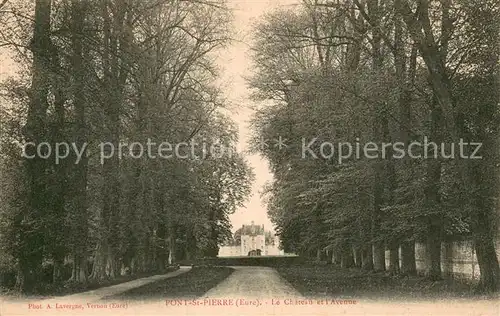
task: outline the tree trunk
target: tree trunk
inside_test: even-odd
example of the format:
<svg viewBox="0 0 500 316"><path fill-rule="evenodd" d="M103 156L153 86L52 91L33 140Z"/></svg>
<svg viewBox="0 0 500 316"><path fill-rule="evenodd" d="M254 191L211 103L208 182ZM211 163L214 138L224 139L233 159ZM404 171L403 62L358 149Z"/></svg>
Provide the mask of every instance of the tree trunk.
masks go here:
<svg viewBox="0 0 500 316"><path fill-rule="evenodd" d="M339 265L341 264L341 252L337 249L335 248L333 251L333 260L334 264Z"/></svg>
<svg viewBox="0 0 500 316"><path fill-rule="evenodd" d="M391 275L396 275L400 273L399 249L399 245L395 243L392 243L389 248L389 269L388 269Z"/></svg>
<svg viewBox="0 0 500 316"><path fill-rule="evenodd" d="M416 268L415 249L415 245L414 241L406 241L401 243L401 274L406 275L416 275Z"/></svg>
<svg viewBox="0 0 500 316"><path fill-rule="evenodd" d="M442 278L441 265L441 233L442 227L438 221L440 220L436 217L432 217L428 220L430 221L427 235L426 246L426 254L429 265L426 273L428 278L432 280L439 280Z"/></svg>
<svg viewBox="0 0 500 316"><path fill-rule="evenodd" d="M331 251L327 249L326 251L325 249L325 256L326 264L331 264L332 262L332 256L330 252Z"/></svg>
<svg viewBox="0 0 500 316"><path fill-rule="evenodd" d="M362 266L362 251L361 247L355 247L354 249L354 253L355 265L356 267L361 268Z"/></svg>
<svg viewBox="0 0 500 316"><path fill-rule="evenodd" d="M413 42L408 62L405 50L405 36L403 24L404 22L401 13L401 0L395 0L394 5L395 13L394 56L396 77L399 83L398 87L399 133L399 140L407 146L411 140L411 97L416 75L417 46ZM404 275L416 275L415 246L414 241L404 241L405 238L413 238L413 229L410 229L401 236L401 262L400 273ZM413 178L411 162L407 154L399 164L403 172L411 171L407 177L402 177L401 182L405 183L409 179ZM407 203L407 201L399 199L399 203ZM395 250L391 248L391 259ZM398 201L398 196L394 198Z"/></svg>
<svg viewBox="0 0 500 316"><path fill-rule="evenodd" d="M168 244L167 236L166 235L166 229L164 224L160 223L156 231L156 239L161 241L161 244L157 245L156 249L155 249L157 253L156 258L157 259L156 270L161 273L163 273L165 269L166 258L166 248Z"/></svg>
<svg viewBox="0 0 500 316"><path fill-rule="evenodd" d="M494 241L498 233L498 227L495 219L498 215L498 211L495 210L499 202L494 202L487 198L498 195L498 183L500 180L490 176L495 173L495 158L498 157L498 149L496 140L490 137L482 136L483 145L487 150L482 161L472 164L469 170L472 187L479 188L479 192L476 193L472 202L474 206L472 217L472 227L474 244L481 275L480 282L482 290L489 292L494 292L500 290L500 269ZM491 179L490 185L486 186L481 184L488 183L487 179Z"/></svg>
<svg viewBox="0 0 500 316"><path fill-rule="evenodd" d="M373 248L373 252L374 270L377 271L385 271L386 266L385 265L385 248L383 244L384 243L379 242L374 244Z"/></svg>
<svg viewBox="0 0 500 316"><path fill-rule="evenodd" d="M19 267L16 287L23 292L29 292L35 284L39 283L40 274L43 255L44 236L43 229L39 228L45 226L44 217L47 213L50 199L47 195L46 179L47 175L45 174L46 162L36 152L34 146L29 146L26 151L27 155L34 156L34 158L24 160L25 168L29 185L27 206L15 219L14 225L19 233L19 246L16 250L15 256L17 257ZM31 43L31 49L33 54L31 92L26 123L23 132L26 141L38 144L46 140L46 113L48 105L47 98L49 92L51 64L50 60L53 48L50 35L51 0L36 0L35 4L34 25L33 37Z"/></svg>
<svg viewBox="0 0 500 316"><path fill-rule="evenodd" d="M374 269L373 260L373 252L372 245L370 244L366 244L362 251L362 269L367 270L372 270Z"/></svg>
<svg viewBox="0 0 500 316"><path fill-rule="evenodd" d="M56 284L62 282L62 269L64 261L63 259L58 258L53 260L53 278L52 283Z"/></svg>
<svg viewBox="0 0 500 316"><path fill-rule="evenodd" d="M169 234L169 248L168 263L169 265L173 265L174 264L176 259L175 256L176 247L175 246L175 241L176 235L175 237L174 227L170 227Z"/></svg>
<svg viewBox="0 0 500 316"><path fill-rule="evenodd" d="M352 248L349 244L347 244L342 247L341 260L341 267L344 268L350 268L354 267L354 260Z"/></svg>
<svg viewBox="0 0 500 316"><path fill-rule="evenodd" d="M94 257L92 271L91 276L90 274L89 279L96 280L102 280L107 279L106 269L107 259L107 254L105 251L106 245L101 242L103 241L99 241L96 247L96 249L94 253Z"/></svg>
<svg viewBox="0 0 500 316"><path fill-rule="evenodd" d="M88 266L87 259L84 257L79 257L75 255L73 258L72 273L70 280L76 282L80 282L85 283L89 280L87 279L88 273Z"/></svg>
<svg viewBox="0 0 500 316"><path fill-rule="evenodd" d="M494 242L489 232L485 231L481 232L481 228L476 228L476 231L474 235L474 240L476 255L477 257L481 275L480 282L482 288L488 292L496 292L499 288L499 284L500 272L498 259L496 254ZM487 225L482 227L486 227L491 223L486 223ZM477 217L483 217L481 214Z"/></svg>
<svg viewBox="0 0 500 316"><path fill-rule="evenodd" d="M426 220L427 229L426 240L426 245L427 259L429 263L427 275L431 280L437 280L441 279L441 246L443 231L443 217L441 209L440 187L442 167L439 157L438 148L433 148L432 151L426 153L429 157L426 168L426 176L424 192L426 198L425 202L430 212ZM430 140L437 144L441 144L443 139L442 135L441 126L442 119L440 110L437 106L437 99L433 98L432 103L430 123Z"/></svg>
<svg viewBox="0 0 500 316"><path fill-rule="evenodd" d="M125 14L127 7L123 2L113 4L111 1L103 1L102 5L103 29L103 44L104 48L102 60L103 66L103 84L106 91L106 102L103 106L106 119L105 130L106 140L116 151L119 147L121 132L121 122L120 115L123 98L123 91L130 65L125 62L127 45L124 34L127 33L124 26ZM106 244L106 265L109 276L113 278L119 274L119 259L120 238L122 228L120 224L121 211L120 161L117 152L109 153L111 157L103 161L103 173L106 183L103 194L103 209L102 214L104 227L103 234ZM110 11L115 11L112 15Z"/></svg>
<svg viewBox="0 0 500 316"><path fill-rule="evenodd" d="M472 207L471 220L474 244L481 275L480 282L481 289L487 292L494 292L500 290L500 269L495 247L495 238L499 236L498 223L498 218L500 214L500 133L500 127L496 123L496 129L491 133L481 132L475 136L479 142L483 143L483 159L469 162L468 175L469 182L475 190L475 193L470 201ZM500 94L497 90L491 99L498 104L500 98ZM498 87L500 84L500 77L496 76L494 80L494 86ZM498 64L499 55L495 55L497 70L500 74L500 67ZM487 116L484 120L491 119Z"/></svg>
<svg viewBox="0 0 500 316"><path fill-rule="evenodd" d="M74 173L73 178L72 206L70 216L70 225L71 229L69 239L72 246L73 258L73 265L72 280L79 282L87 282L88 233L87 184L88 160L86 150L82 155L81 160L72 167ZM86 72L84 62L83 42L81 33L83 28L87 9L85 1L76 0L72 0L71 5L71 15L72 19L71 30L71 38L73 51L71 60L72 74L74 79L74 83L72 88L74 109L75 107L76 144L80 149L87 144L86 108L85 77Z"/></svg>
<svg viewBox="0 0 500 316"><path fill-rule="evenodd" d="M381 42L382 38L380 32L379 26L381 19L380 5L378 0L369 0L367 3L367 8L371 18L371 22L375 27L371 28L372 36L372 72L374 77L382 75L383 57L381 50ZM380 228L382 217L381 207L383 202L384 166L384 161L375 161L373 168L374 179L373 186L372 228L371 233L372 240L380 239ZM383 103L377 99L376 105L378 105L375 109L374 118L372 124L373 136L376 142L382 142L385 118L383 116L385 115L384 110L381 106ZM383 244L380 240L373 243L373 268L377 271L385 271L385 249Z"/></svg>

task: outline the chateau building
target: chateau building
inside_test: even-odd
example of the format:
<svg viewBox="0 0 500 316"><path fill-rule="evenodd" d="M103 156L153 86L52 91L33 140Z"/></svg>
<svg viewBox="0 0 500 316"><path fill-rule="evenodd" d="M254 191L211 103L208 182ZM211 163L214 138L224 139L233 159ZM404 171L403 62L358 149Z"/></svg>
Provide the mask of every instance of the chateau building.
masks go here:
<svg viewBox="0 0 500 316"><path fill-rule="evenodd" d="M258 226L253 223L250 225L243 225L241 231L241 255L247 254L253 250L261 250L261 254L265 254L265 238L264 225Z"/></svg>
<svg viewBox="0 0 500 316"><path fill-rule="evenodd" d="M279 250L279 239L277 236L273 236L270 232L266 234L264 228L264 225L257 225L253 222L249 225L243 225L239 230L238 236L235 236L235 244L222 246L219 250L219 257L230 256L248 256L252 251L252 254L259 253L262 255L284 255L283 251ZM268 237L266 242L266 235Z"/></svg>

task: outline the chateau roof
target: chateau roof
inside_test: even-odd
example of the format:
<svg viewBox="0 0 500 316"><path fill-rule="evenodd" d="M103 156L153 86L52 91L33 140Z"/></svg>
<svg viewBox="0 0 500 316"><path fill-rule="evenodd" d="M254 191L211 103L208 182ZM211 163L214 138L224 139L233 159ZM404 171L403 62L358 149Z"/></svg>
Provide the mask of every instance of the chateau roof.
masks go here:
<svg viewBox="0 0 500 316"><path fill-rule="evenodd" d="M253 223L250 225L242 225L241 235L248 235L253 236L260 235L264 235L264 225L258 226L260 225L254 225Z"/></svg>

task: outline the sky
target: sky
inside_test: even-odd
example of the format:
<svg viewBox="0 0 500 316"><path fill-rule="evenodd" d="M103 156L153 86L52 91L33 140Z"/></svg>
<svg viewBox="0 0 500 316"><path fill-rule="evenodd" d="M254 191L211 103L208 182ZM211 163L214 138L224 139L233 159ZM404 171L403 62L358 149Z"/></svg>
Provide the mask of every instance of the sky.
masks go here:
<svg viewBox="0 0 500 316"><path fill-rule="evenodd" d="M239 150L243 151L247 149L247 143L250 135L249 120L253 113L252 107L259 105L251 101L249 96L250 92L244 78L251 74L251 61L249 53L251 43L252 26L265 14L281 6L288 6L298 2L300 0L228 0L234 16L235 39L229 47L220 53L219 62L222 68L222 79L225 87L224 92L229 101L235 105L232 109L232 119L238 124L239 132ZM272 224L267 216L267 210L261 199L260 193L265 183L273 179L266 160L257 155L248 155L247 159L256 176L252 188L252 194L244 207L238 209L230 218L233 228L233 232L245 224L250 224L253 220L255 224L264 225L266 230L273 230Z"/></svg>

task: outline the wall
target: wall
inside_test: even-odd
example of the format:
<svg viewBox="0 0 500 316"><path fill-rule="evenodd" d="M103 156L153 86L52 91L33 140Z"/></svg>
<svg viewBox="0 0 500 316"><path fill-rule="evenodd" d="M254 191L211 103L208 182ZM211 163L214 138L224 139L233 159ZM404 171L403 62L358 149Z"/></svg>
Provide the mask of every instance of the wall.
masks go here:
<svg viewBox="0 0 500 316"><path fill-rule="evenodd" d="M265 255L274 256L280 256L285 255L284 251L279 249L278 247L273 245L269 245L268 247L267 245L264 253Z"/></svg>
<svg viewBox="0 0 500 316"><path fill-rule="evenodd" d="M244 256L247 256L249 250L247 251L240 246L221 246L219 250L219 253L218 257ZM285 255L284 251L279 249L277 246L270 245L266 245L264 250L263 248L262 256L263 255L276 256L280 256Z"/></svg>
<svg viewBox="0 0 500 316"><path fill-rule="evenodd" d="M441 246L441 265L443 276L448 276L456 278L472 279L475 280L479 279L480 275L477 259L472 241L456 241L454 242L443 242ZM416 243L415 248L416 266L418 274L425 274L428 266L425 253L426 253L425 245L421 243ZM496 248L497 256L500 262L500 238L496 242ZM386 266L389 266L389 251L386 251L385 256L386 262ZM401 261L401 251L400 253L400 263Z"/></svg>
<svg viewBox="0 0 500 316"><path fill-rule="evenodd" d="M221 257L236 256L240 256L241 254L241 247L239 246L221 246L219 250L219 252L218 256Z"/></svg>

